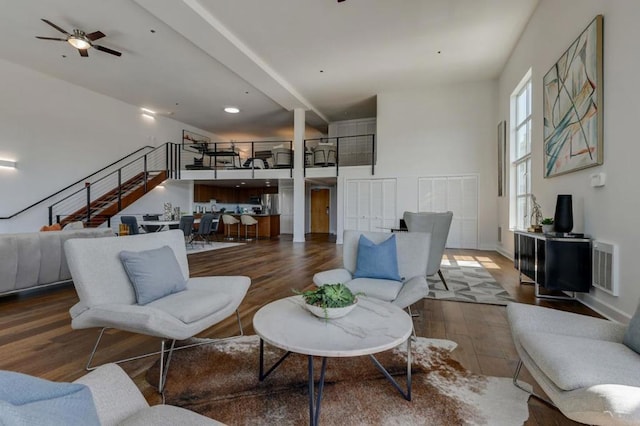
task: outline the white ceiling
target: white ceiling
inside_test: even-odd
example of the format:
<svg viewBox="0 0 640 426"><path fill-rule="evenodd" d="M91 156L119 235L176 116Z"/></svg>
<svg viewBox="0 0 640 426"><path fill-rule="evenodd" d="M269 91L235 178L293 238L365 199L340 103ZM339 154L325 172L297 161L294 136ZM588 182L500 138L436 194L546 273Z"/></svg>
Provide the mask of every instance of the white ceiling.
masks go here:
<svg viewBox="0 0 640 426"><path fill-rule="evenodd" d="M376 94L386 91L422 87L438 84L496 78L538 2L533 0L350 0L340 3L333 0L0 0L0 58L29 67L134 105L145 106L170 115L176 119L220 135L243 135L247 137L289 136L295 107L307 109L307 123L324 131L327 121L376 116ZM89 32L100 30L107 36L96 43L123 52L120 58L93 50L89 50L89 58L82 58L68 43L38 40L34 36L60 37L64 36L39 19L45 18L70 32L76 27ZM221 111L228 105L238 106L243 112L234 116Z"/></svg>

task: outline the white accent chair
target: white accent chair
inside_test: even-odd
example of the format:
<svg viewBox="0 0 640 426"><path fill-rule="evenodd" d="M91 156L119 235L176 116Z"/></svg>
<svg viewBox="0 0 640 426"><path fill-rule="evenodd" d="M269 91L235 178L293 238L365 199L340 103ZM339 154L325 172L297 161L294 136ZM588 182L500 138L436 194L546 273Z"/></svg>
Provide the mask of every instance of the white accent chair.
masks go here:
<svg viewBox="0 0 640 426"><path fill-rule="evenodd" d="M368 232L349 230L345 230L343 240L343 268L316 273L313 278L313 282L318 286L325 284L343 283L353 292L363 292L366 296L393 303L403 309L408 308L412 304L427 296L428 292L428 285L426 279L426 272L430 238L429 234L419 233L402 233ZM353 278L353 274L356 270L359 236L363 235L374 243L379 244L395 234L398 263L398 271L403 280L402 282L384 279L364 278Z"/></svg>
<svg viewBox="0 0 640 426"><path fill-rule="evenodd" d="M430 246L427 270L426 276L438 274L447 291L449 289L440 268L453 216L452 211L438 213L434 212L411 212L405 211L403 217L409 232L425 232L431 234Z"/></svg>
<svg viewBox="0 0 640 426"><path fill-rule="evenodd" d="M188 339L236 313L241 335L242 327L237 309L244 298L250 285L250 278L241 276L215 276L190 278L183 232L177 229L163 232L130 236L94 239L72 239L65 242L65 251L74 284L80 301L70 309L72 329L102 328L87 365L87 370L92 370L91 363L106 327L157 337L161 339L160 359L161 374L158 388L162 393L168 367L176 340ZM144 305L137 305L135 291L119 257L121 250L140 251L161 248L168 245L173 251L186 282L186 290L167 295ZM123 362L151 355L146 354L117 362ZM165 349L165 340L171 340L171 348ZM164 356L167 352L166 367Z"/></svg>
<svg viewBox="0 0 640 426"><path fill-rule="evenodd" d="M578 422L594 425L623 425L640 424L640 355L622 343L626 326L612 321L531 305L512 303L507 306L508 318L514 343L520 359L513 378L514 384L519 387L517 379L523 364L551 400L532 394L554 405L567 417Z"/></svg>
<svg viewBox="0 0 640 426"><path fill-rule="evenodd" d="M138 425L171 426L176 425L187 426L224 425L219 422L183 408L169 405L163 405L150 406L135 384L120 367L112 363L100 367L73 382L85 385L90 389L101 425L106 426L126 425L131 426Z"/></svg>
<svg viewBox="0 0 640 426"><path fill-rule="evenodd" d="M272 168L291 168L293 164L293 151L287 147L278 146L271 149L273 160Z"/></svg>

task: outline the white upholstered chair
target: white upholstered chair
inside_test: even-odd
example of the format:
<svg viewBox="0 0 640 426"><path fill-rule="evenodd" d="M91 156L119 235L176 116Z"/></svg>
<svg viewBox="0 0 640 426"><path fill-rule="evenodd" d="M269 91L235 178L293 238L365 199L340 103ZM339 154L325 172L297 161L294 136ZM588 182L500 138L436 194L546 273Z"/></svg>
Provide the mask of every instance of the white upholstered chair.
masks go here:
<svg viewBox="0 0 640 426"><path fill-rule="evenodd" d="M354 292L363 292L366 296L393 303L403 309L408 308L412 304L427 296L428 292L428 285L426 279L426 272L430 235L422 233L400 233L368 232L349 230L345 230L343 238L343 268L316 273L313 278L313 282L318 286L325 284L342 283ZM386 279L366 278L353 278L353 274L356 270L360 235L363 235L374 243L378 244L395 235L397 251L398 271L403 280L400 282Z"/></svg>
<svg viewBox="0 0 640 426"><path fill-rule="evenodd" d="M428 263L426 276L430 276L437 273L445 287L448 291L448 287L440 268L453 216L453 212L449 211L447 212L404 212L403 218L409 232L421 232L430 234L430 246Z"/></svg>
<svg viewBox="0 0 640 426"><path fill-rule="evenodd" d="M70 309L72 320L71 325L73 329L102 328L87 365L87 370L92 369L91 364L105 329L112 328L161 338L160 360L161 369L159 391L163 390L166 373L176 340L188 339L236 313L241 335L242 327L237 310L250 285L250 278L241 276L215 276L190 278L183 232L179 230L120 237L93 239L72 239L65 242L65 250L72 278L80 301ZM186 289L160 298L143 305L137 303L136 292L120 259L120 252L125 251L138 252L161 248L167 246L173 251L179 267L186 284ZM141 358L153 354L146 354L117 362ZM166 340L172 341L169 349L165 349ZM164 356L167 352L166 368Z"/></svg>
<svg viewBox="0 0 640 426"><path fill-rule="evenodd" d="M551 400L532 394L554 405L567 417L578 422L594 425L640 425L640 354L624 344L627 326L613 321L537 306L515 303L507 305L507 314L515 347L520 358L513 380L514 384L520 388L517 379L523 364Z"/></svg>

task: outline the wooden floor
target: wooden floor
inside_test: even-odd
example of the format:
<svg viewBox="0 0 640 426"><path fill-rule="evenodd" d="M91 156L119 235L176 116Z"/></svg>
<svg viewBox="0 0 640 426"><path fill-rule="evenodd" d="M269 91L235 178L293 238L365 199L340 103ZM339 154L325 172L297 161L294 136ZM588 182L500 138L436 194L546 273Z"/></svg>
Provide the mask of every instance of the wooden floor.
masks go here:
<svg viewBox="0 0 640 426"><path fill-rule="evenodd" d="M71 330L68 310L78 300L72 285L53 288L0 298L0 369L17 371L53 380L71 381L85 374L84 367L99 330ZM292 289L303 289L310 286L314 272L341 266L342 247L324 235L313 235L304 243L294 243L284 235L278 240L252 242L242 246L189 255L191 276L220 275L246 275L252 279L252 285L240 308L240 313L246 334L253 334L252 317L258 309L271 301L292 295ZM425 299L412 306L412 310L421 315L415 321L418 336L451 339L459 344L453 355L469 370L486 375L511 377L518 360L509 332L505 308L500 306L440 301ZM445 255L457 259L474 259L482 263L516 300L524 303L538 304L568 311L597 315L577 302L551 301L536 301L532 285L519 285L518 275L511 261L493 251L448 250ZM125 332L109 331L96 361L100 363L158 349L158 340ZM566 425L575 424L562 416L558 411L531 397L529 403L530 415L526 425ZM147 358L122 365L152 403L157 403L157 395L144 379L144 373L156 359ZM237 330L235 316L204 332L202 336L219 337L233 335ZM524 371L521 377L532 385L536 382Z"/></svg>

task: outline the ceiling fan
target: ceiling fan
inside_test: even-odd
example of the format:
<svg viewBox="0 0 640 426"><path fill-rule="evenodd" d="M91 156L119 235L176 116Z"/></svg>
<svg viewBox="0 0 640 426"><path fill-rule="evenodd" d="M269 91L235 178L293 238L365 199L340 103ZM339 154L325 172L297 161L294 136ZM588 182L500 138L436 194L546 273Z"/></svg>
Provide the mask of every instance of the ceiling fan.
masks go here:
<svg viewBox="0 0 640 426"><path fill-rule="evenodd" d="M88 57L88 49L92 47L100 51L120 57L122 53L106 47L94 44L93 42L106 36L100 31L96 31L88 34L83 31L78 29L74 29L72 35L60 27L49 21L43 18L41 20L67 36L66 38L57 38L36 36L36 38L45 40L66 41L79 51L80 55L83 57Z"/></svg>

